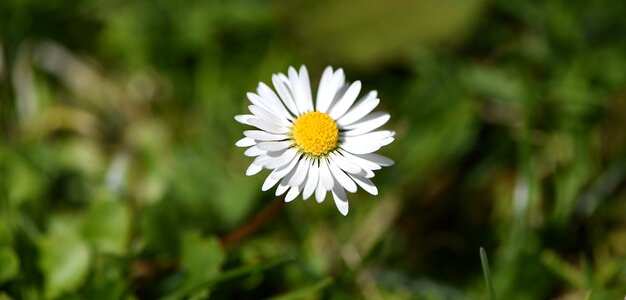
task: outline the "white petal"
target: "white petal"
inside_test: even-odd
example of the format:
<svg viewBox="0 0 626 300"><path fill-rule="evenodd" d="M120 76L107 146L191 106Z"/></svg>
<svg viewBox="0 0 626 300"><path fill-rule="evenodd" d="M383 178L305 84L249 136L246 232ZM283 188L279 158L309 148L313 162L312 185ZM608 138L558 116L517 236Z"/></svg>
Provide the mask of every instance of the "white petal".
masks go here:
<svg viewBox="0 0 626 300"><path fill-rule="evenodd" d="M282 194L286 190L290 187L292 186L287 182L289 182L295 173L296 169L292 169L280 182L276 192L276 196L278 196Z"/></svg>
<svg viewBox="0 0 626 300"><path fill-rule="evenodd" d="M392 137L396 134L392 131L382 130L384 131L375 131L356 136L342 136L343 141L350 140L358 140L360 139L379 143L383 140L387 138Z"/></svg>
<svg viewBox="0 0 626 300"><path fill-rule="evenodd" d="M253 164L255 164L258 166L264 166L271 157L270 157L265 153L258 156L254 159Z"/></svg>
<svg viewBox="0 0 626 300"><path fill-rule="evenodd" d="M299 186L292 186L288 193L287 194L284 201L286 202L290 202L296 198L300 193L300 189Z"/></svg>
<svg viewBox="0 0 626 300"><path fill-rule="evenodd" d="M284 177L295 167L299 160L301 156L301 154L300 153L296 153L296 155L287 163L279 167L276 167L276 171L273 175L271 174L269 175L276 179L279 179ZM268 164L267 166L266 164L266 168L269 168Z"/></svg>
<svg viewBox="0 0 626 300"><path fill-rule="evenodd" d="M348 159L354 163L358 165L363 169L370 170L377 170L381 169L381 166L369 160L364 159L356 155L354 155L345 151L341 149L337 150Z"/></svg>
<svg viewBox="0 0 626 300"><path fill-rule="evenodd" d="M254 93L248 92L246 95L252 104L258 107L263 108L267 110L271 110L271 104L264 98Z"/></svg>
<svg viewBox="0 0 626 300"><path fill-rule="evenodd" d="M331 85L334 73L332 67L328 66L324 71L321 77L318 88L316 99L316 111L326 111L330 105L330 102L332 99L330 95L331 91Z"/></svg>
<svg viewBox="0 0 626 300"><path fill-rule="evenodd" d="M347 196L345 192L341 186L337 185L331 190L333 197L334 201L340 213L345 216L347 215L349 210L349 206Z"/></svg>
<svg viewBox="0 0 626 300"><path fill-rule="evenodd" d="M381 141L380 140L381 146L385 146L391 144L395 139L393 137L390 137L386 138Z"/></svg>
<svg viewBox="0 0 626 300"><path fill-rule="evenodd" d="M291 122L287 120L284 116L281 115L279 116L269 111L264 108L254 105L249 105L248 107L251 112L257 117L271 123L276 124L283 126L287 126L287 127L291 125Z"/></svg>
<svg viewBox="0 0 626 300"><path fill-rule="evenodd" d="M256 145L247 149L244 153L245 156L251 157L255 157L260 155L266 153L266 151L259 149Z"/></svg>
<svg viewBox="0 0 626 300"><path fill-rule="evenodd" d="M234 118L236 121L242 124L248 125L252 125L249 122L250 117L251 118L254 118L254 115L251 115L247 114L245 115L236 115Z"/></svg>
<svg viewBox="0 0 626 300"><path fill-rule="evenodd" d="M259 130L246 130L248 131L244 131L244 135L248 138L253 140L264 141L278 141L283 140L288 138L288 136L283 134L275 134L269 133L265 131Z"/></svg>
<svg viewBox="0 0 626 300"><path fill-rule="evenodd" d="M337 152L332 152L329 156L332 161L337 164L340 168L348 173L357 174L361 172L361 168L357 165L353 163Z"/></svg>
<svg viewBox="0 0 626 300"><path fill-rule="evenodd" d="M340 147L345 150L354 154L361 154L370 153L378 150L382 147L380 144L375 142L364 140L349 140L343 142Z"/></svg>
<svg viewBox="0 0 626 300"><path fill-rule="evenodd" d="M299 71L300 76L301 86L303 90L304 95L307 106L307 111L312 111L314 110L313 105L311 91L310 82L309 78L308 71L304 65L302 65Z"/></svg>
<svg viewBox="0 0 626 300"><path fill-rule="evenodd" d="M365 117L358 122L345 126L344 129L349 131L344 132L344 135L349 136L355 136L370 132L378 128L383 125L389 120L390 116L389 114L382 112L375 112Z"/></svg>
<svg viewBox="0 0 626 300"><path fill-rule="evenodd" d="M294 118L285 107L283 103L269 86L261 82L257 89L258 94L264 98L271 104L271 109L277 114L281 115L289 120L294 120Z"/></svg>
<svg viewBox="0 0 626 300"><path fill-rule="evenodd" d="M276 90L279 94L280 98L289 111L295 116L299 115L298 110L291 94L287 86L283 80L279 77L281 74L272 76L272 81Z"/></svg>
<svg viewBox="0 0 626 300"><path fill-rule="evenodd" d="M337 120L345 114L355 101L361 89L361 81L356 81L352 83L345 93L343 94L342 98L337 101L330 110L329 114L333 119Z"/></svg>
<svg viewBox="0 0 626 300"><path fill-rule="evenodd" d="M357 187L355 183L333 162L329 162L328 164L330 171L337 182L338 182L348 191L352 193L356 192L357 191Z"/></svg>
<svg viewBox="0 0 626 300"><path fill-rule="evenodd" d="M327 112L332 105L335 100L337 94L341 89L344 85L345 81L345 76L341 68L335 72L331 81L327 86L327 90L322 98L318 99L318 101L323 100L318 109L318 111Z"/></svg>
<svg viewBox="0 0 626 300"><path fill-rule="evenodd" d="M238 147L249 147L255 145L256 143L253 138L247 137L245 137L237 141L235 145Z"/></svg>
<svg viewBox="0 0 626 300"><path fill-rule="evenodd" d="M292 144L292 142L290 141L279 141L277 142L271 141L269 142L261 142L257 143L257 147L262 150L269 151L277 151L289 148Z"/></svg>
<svg viewBox="0 0 626 300"><path fill-rule="evenodd" d="M319 160L320 164L320 184L327 190L331 190L334 183L334 181L328 166L326 159L321 159Z"/></svg>
<svg viewBox="0 0 626 300"><path fill-rule="evenodd" d="M370 154L363 154L357 155L358 157L376 164L382 166L392 166L394 163L394 161L384 156L378 154L372 153L368 153Z"/></svg>
<svg viewBox="0 0 626 300"><path fill-rule="evenodd" d="M299 186L306 178L307 173L310 165L310 158L306 157L300 161L294 173L289 182L289 185L294 186Z"/></svg>
<svg viewBox="0 0 626 300"><path fill-rule="evenodd" d="M376 99L377 93L376 91L371 91L360 100L343 116L336 121L339 126L345 126L353 123L358 121L369 113L379 104L380 101L377 97Z"/></svg>
<svg viewBox="0 0 626 300"><path fill-rule="evenodd" d="M308 110L308 105L306 97L304 94L304 88L302 87L302 83L299 75L297 71L293 67L289 67L288 72L289 77L289 81L291 85L291 89L293 97L297 107L300 114L306 113Z"/></svg>
<svg viewBox="0 0 626 300"><path fill-rule="evenodd" d="M309 168L308 174L305 186L303 192L303 199L305 200L309 198L314 192L317 187L318 183L319 173L318 161L317 159L313 159Z"/></svg>
<svg viewBox="0 0 626 300"><path fill-rule="evenodd" d="M288 185L283 185L281 181L281 183L277 188L275 194L277 196L279 196L283 194L288 190L290 186Z"/></svg>
<svg viewBox="0 0 626 300"><path fill-rule="evenodd" d="M369 193L373 195L377 195L378 194L378 190L371 180L362 176L350 174L348 174L359 186Z"/></svg>
<svg viewBox="0 0 626 300"><path fill-rule="evenodd" d="M256 118L252 118L248 119L248 121L251 125L268 132L280 134L284 134L289 132L289 127L287 126L282 126L278 124L272 123L269 122L255 117Z"/></svg>
<svg viewBox="0 0 626 300"><path fill-rule="evenodd" d="M295 149L291 148L290 148L279 154L280 155L271 154L273 155L269 157L271 158L266 162L264 166L269 169L276 169L289 164L295 157L297 155L297 151Z"/></svg>
<svg viewBox="0 0 626 300"><path fill-rule="evenodd" d="M254 163L250 165L246 171L246 175L249 176L251 176L256 174L260 172L263 168L263 167L258 165Z"/></svg>
<svg viewBox="0 0 626 300"><path fill-rule="evenodd" d="M262 187L262 191L266 191L272 188L280 179L281 178L273 178L273 176L272 175L277 171L275 170L269 175L268 175L264 182Z"/></svg>
<svg viewBox="0 0 626 300"><path fill-rule="evenodd" d="M323 202L327 193L327 190L322 186L321 181L317 186L316 190L315 191L315 197L317 202L319 203Z"/></svg>
<svg viewBox="0 0 626 300"><path fill-rule="evenodd" d="M373 178L375 175L372 170L366 169L362 169L360 170L362 171L357 174L354 175L358 175L362 177L369 178Z"/></svg>

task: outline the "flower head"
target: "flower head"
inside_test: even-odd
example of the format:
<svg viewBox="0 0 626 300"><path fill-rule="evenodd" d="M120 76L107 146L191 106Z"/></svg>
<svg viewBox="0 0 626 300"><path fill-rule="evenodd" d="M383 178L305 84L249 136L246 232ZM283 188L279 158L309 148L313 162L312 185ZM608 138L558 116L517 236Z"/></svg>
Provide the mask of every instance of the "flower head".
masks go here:
<svg viewBox="0 0 626 300"><path fill-rule="evenodd" d="M390 144L394 139L395 132L383 130L375 131L389 120L389 114L382 112L372 112L379 102L376 91L371 91L357 101L361 86L360 80L348 85L345 81L345 77L342 69L333 70L330 66L326 68L322 75L317 92L315 104L312 99L309 77L306 67L302 66L298 72L290 66L287 76L281 73L271 76L275 91L261 81L255 93L247 93L248 99L253 103L249 107L251 114L235 116L238 122L258 128L244 131L245 137L235 144L240 147L248 147L244 154L255 158L245 173L249 176L259 173L263 168L271 170L262 187L263 192L278 184L276 196L286 193L285 201L290 202L300 195L306 200L314 194L317 201L322 202L330 191L338 209L343 215L347 215L349 207L345 191L353 193L357 191L357 185L372 195L377 195L378 190L369 178L375 177L373 171L394 164L389 158L373 153L383 146Z"/></svg>

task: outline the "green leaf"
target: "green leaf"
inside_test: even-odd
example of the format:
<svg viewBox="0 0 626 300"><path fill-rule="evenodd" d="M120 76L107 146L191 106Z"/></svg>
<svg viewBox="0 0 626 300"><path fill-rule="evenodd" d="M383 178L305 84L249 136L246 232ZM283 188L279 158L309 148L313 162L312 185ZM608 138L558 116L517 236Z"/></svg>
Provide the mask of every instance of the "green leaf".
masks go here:
<svg viewBox="0 0 626 300"><path fill-rule="evenodd" d="M131 212L127 202L112 200L99 200L91 203L86 214L83 230L83 234L86 240L92 244L98 251L105 253L117 255L121 255L126 254L131 232Z"/></svg>
<svg viewBox="0 0 626 300"><path fill-rule="evenodd" d="M6 247L2 247L0 250L0 284L12 279L19 273L20 264L19 266L19 260L16 254L13 249Z"/></svg>
<svg viewBox="0 0 626 300"><path fill-rule="evenodd" d="M221 245L219 239L215 237L204 237L198 232L187 232L183 237L181 253L181 267L186 276L186 280L181 289L192 287L198 283L203 282L218 275L225 259L225 255ZM206 288L196 292L195 296L198 294L203 295L208 294L209 290ZM207 298L202 296L199 298Z"/></svg>
<svg viewBox="0 0 626 300"><path fill-rule="evenodd" d="M46 298L55 298L65 293L75 292L85 281L88 273L90 262L90 252L87 243L82 240L76 232L76 225L60 221L53 225L49 234L43 237L39 244L40 255L39 262L44 278L44 288Z"/></svg>
<svg viewBox="0 0 626 300"><path fill-rule="evenodd" d="M190 232L183 235L181 262L183 270L189 274L192 278L208 278L218 274L225 259L225 255L218 238L213 236L209 237L203 237L197 232Z"/></svg>

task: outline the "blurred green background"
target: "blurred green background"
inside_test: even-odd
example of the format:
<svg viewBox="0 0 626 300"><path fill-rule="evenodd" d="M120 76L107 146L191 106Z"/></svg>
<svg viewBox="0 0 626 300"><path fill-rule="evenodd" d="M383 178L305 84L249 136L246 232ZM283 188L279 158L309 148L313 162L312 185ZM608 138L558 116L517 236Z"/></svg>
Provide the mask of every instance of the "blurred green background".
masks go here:
<svg viewBox="0 0 626 300"><path fill-rule="evenodd" d="M499 299L622 299L626 293L626 1L424 0L305 1L205 0L85 0L1 0L0 5L0 299L180 299L255 299L271 297L322 299L488 299L478 251L482 245L490 256L494 290ZM360 191L350 196L350 215L342 217L328 198L321 204L299 200L281 207L270 192L260 192L264 174L246 178L244 171L251 161L234 144L246 128L232 119L247 110L246 92L254 90L259 81L270 82L270 75L306 63L315 87L325 66L344 67L349 81L362 80L365 90L378 89L382 108L393 116L386 128L398 131L395 142L381 151L397 164L378 172L374 180L381 192L376 198ZM249 234L233 239L259 212L268 212Z"/></svg>

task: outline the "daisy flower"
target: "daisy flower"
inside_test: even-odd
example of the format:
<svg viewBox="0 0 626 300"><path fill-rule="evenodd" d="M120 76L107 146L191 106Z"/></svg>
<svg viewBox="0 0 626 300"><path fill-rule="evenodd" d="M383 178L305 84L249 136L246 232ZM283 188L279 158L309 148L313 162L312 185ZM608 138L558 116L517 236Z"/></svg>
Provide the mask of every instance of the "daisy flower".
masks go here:
<svg viewBox="0 0 626 300"><path fill-rule="evenodd" d="M326 68L321 77L315 102L312 98L309 76L306 67L302 66L298 72L291 66L287 75L281 73L272 75L272 81L275 91L261 81L255 93L248 93L247 97L252 104L248 106L251 114L239 115L234 118L239 122L257 129L244 131L245 137L235 144L239 147L246 147L245 156L256 157L245 173L251 177L264 169L271 170L262 187L265 192L277 184L276 196L286 193L285 201L290 202L300 194L305 201L314 194L317 202L321 203L330 191L338 209L343 215L347 215L349 208L346 192L355 193L358 186L374 196L378 194L377 188L370 179L374 176L374 171L393 164L392 159L373 153L394 140L395 132L384 130L375 131L390 119L389 113L371 111L380 103L376 91L370 91L357 101L361 88L361 82L346 83L343 69Z"/></svg>

